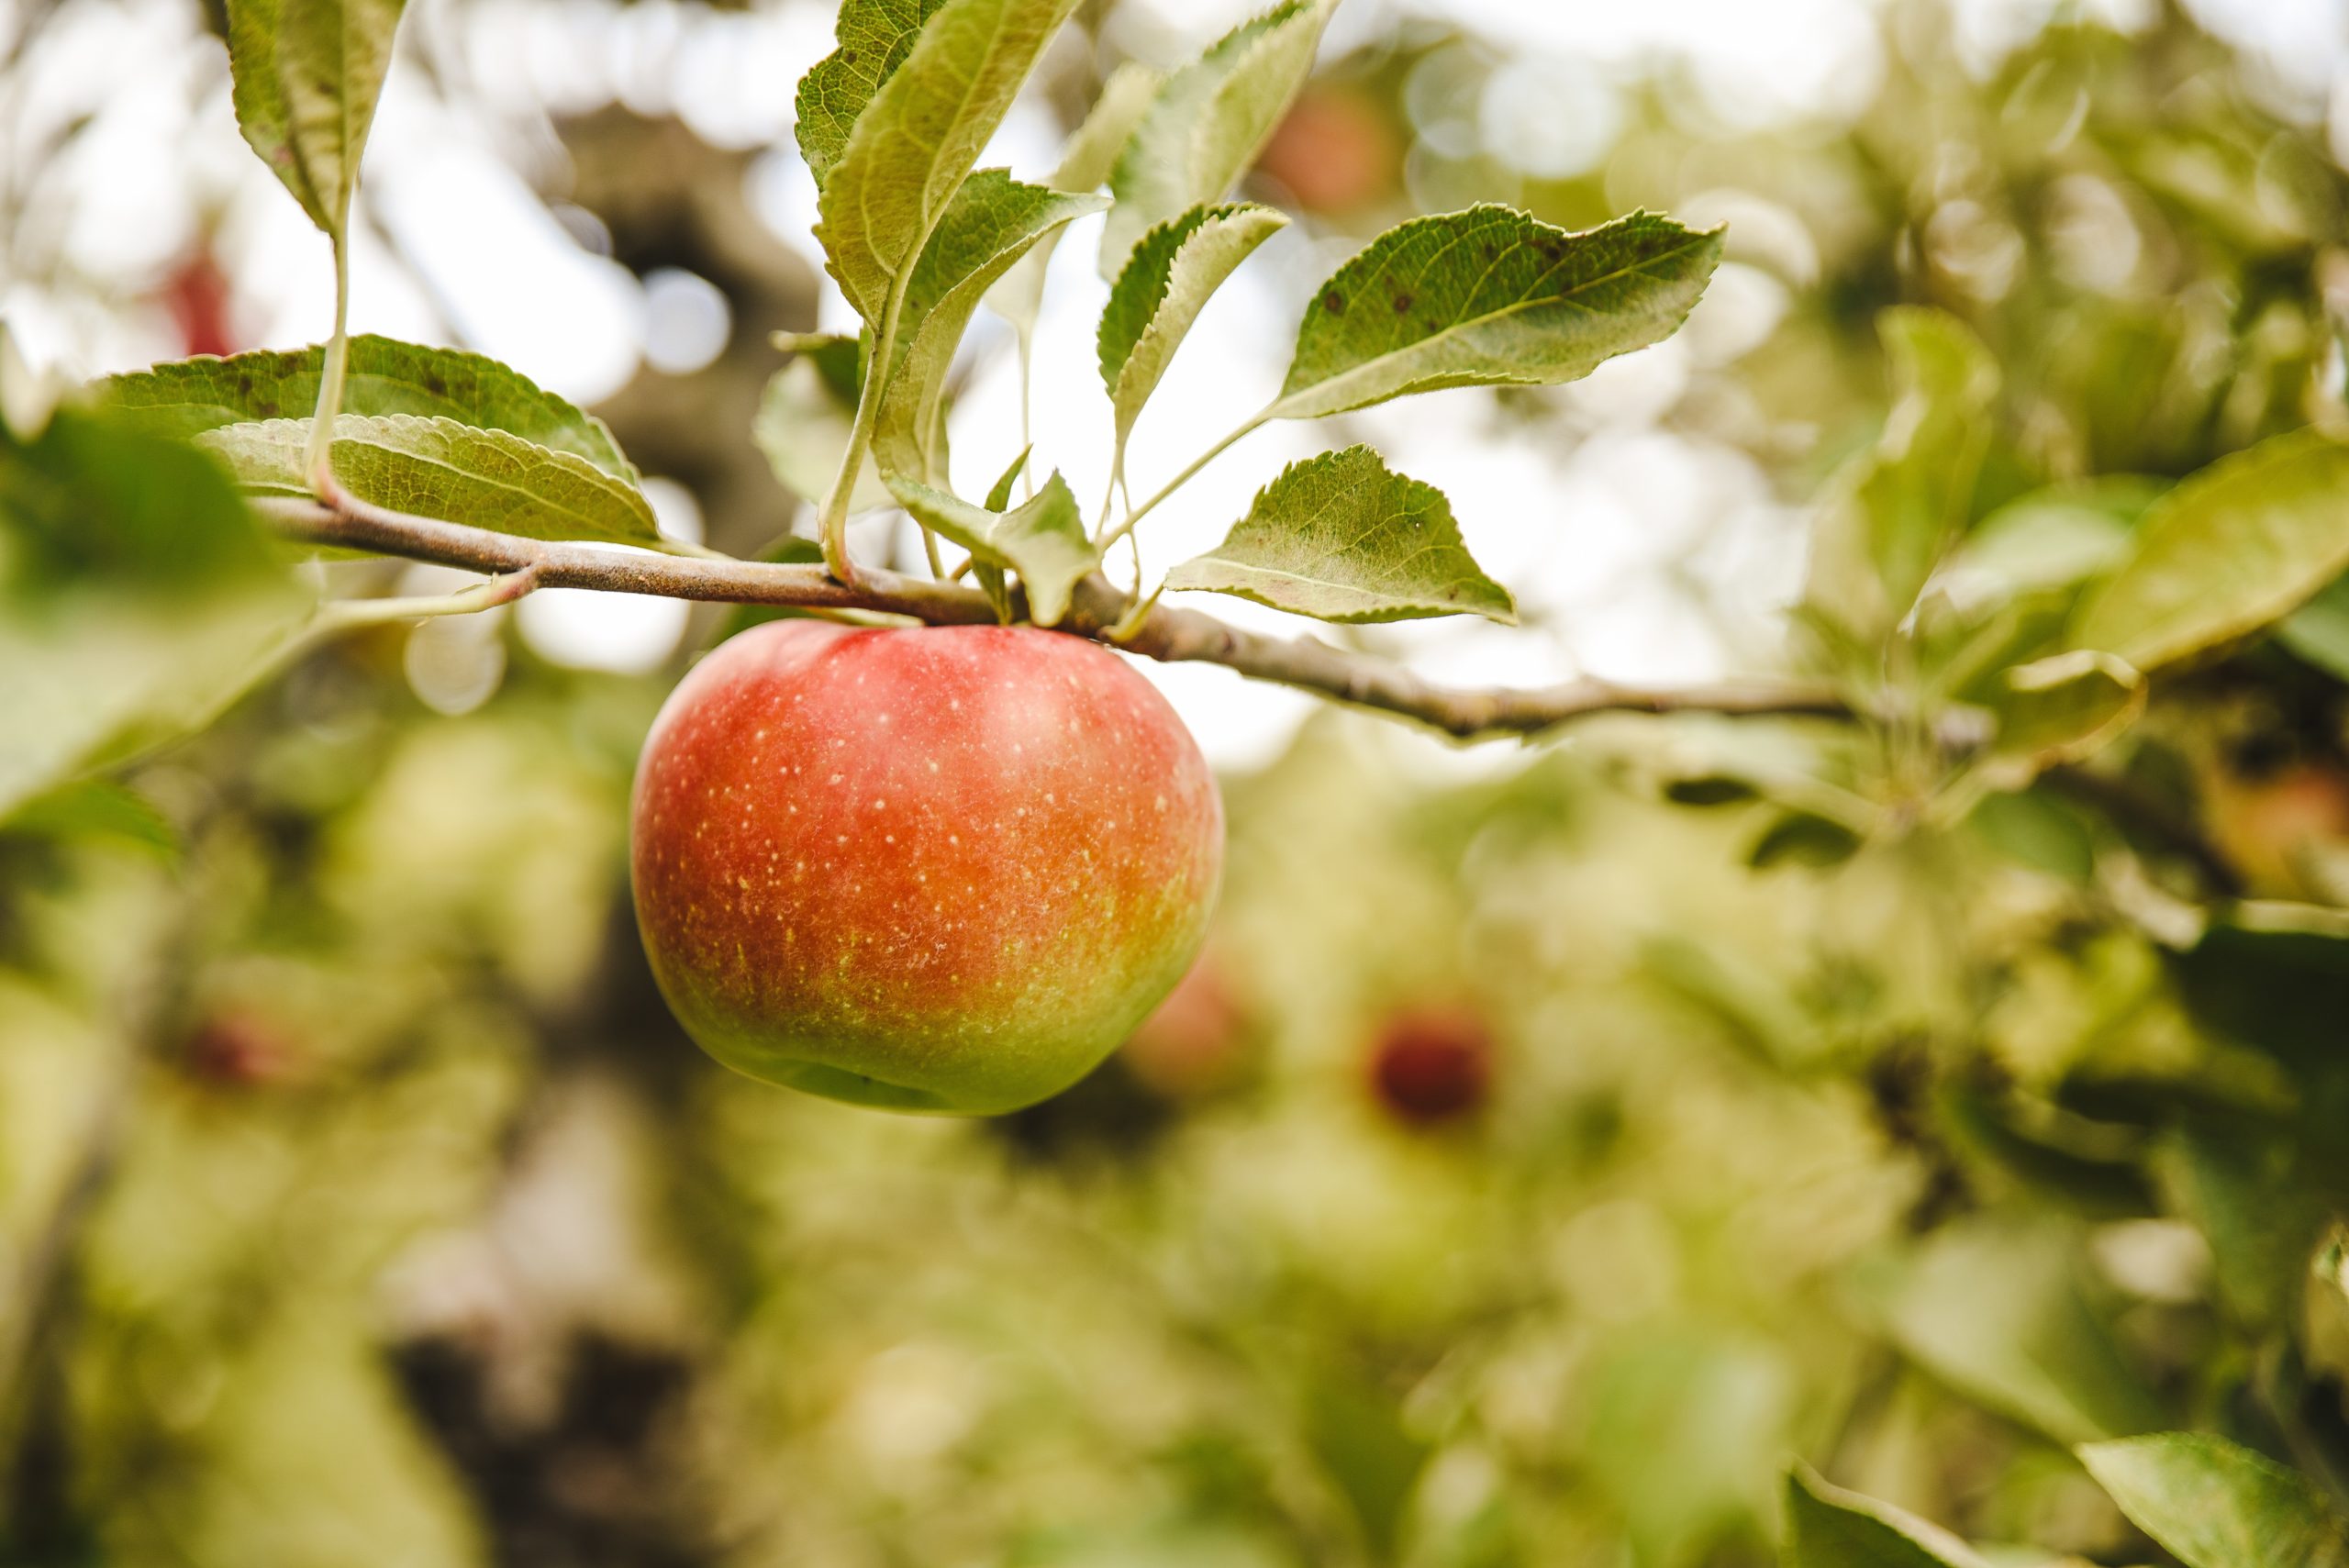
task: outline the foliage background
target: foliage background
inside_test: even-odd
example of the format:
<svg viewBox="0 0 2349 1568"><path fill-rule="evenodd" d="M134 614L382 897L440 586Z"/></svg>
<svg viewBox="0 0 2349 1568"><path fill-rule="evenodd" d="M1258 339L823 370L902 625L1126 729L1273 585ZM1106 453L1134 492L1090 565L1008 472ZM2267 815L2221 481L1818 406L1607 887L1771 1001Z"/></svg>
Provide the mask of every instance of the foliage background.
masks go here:
<svg viewBox="0 0 2349 1568"><path fill-rule="evenodd" d="M2123 806L2044 785L1944 821L1895 761L1844 771L1851 801L1795 787L1831 744L1804 727L1606 720L1538 750L1459 753L1382 722L1200 685L1175 691L1226 763L1233 865L1216 940L1196 980L1119 1059L1068 1097L1000 1122L907 1121L783 1094L723 1073L678 1036L653 992L627 916L624 804L637 739L716 615L547 595L506 613L362 635L322 651L71 822L18 822L0 845L0 1429L8 1550L27 1562L1729 1565L1770 1561L1788 1458L2032 1561L2161 1562L2067 1451L2089 1438L2207 1426L2339 1485L2349 1307L2325 1232L2340 1191L2342 939L2176 936L2176 911L2213 894L2349 906L2342 653L2322 616L2165 686L2119 771ZM1501 198L1575 228L1638 205L1731 223L1731 265L1686 336L1558 392L1461 393L1361 422L1453 496L1480 555L1529 592L1541 636L1380 628L1359 635L1440 671L1539 678L1542 662L1668 678L1789 663L1809 509L1840 459L1876 439L1891 399L1877 312L1925 302L1969 320L2006 371L1969 518L2055 481L2186 473L2273 432L2339 417L2342 179L2306 53L2243 51L2165 7L1953 14L1920 0L1816 29L1874 64L1793 105L1742 99L1687 58L1541 57L1613 113L1575 146L1549 115L1508 114L1527 39L1391 11L1340 35L1251 188L1308 217L1217 340L1239 344L1360 239L1410 211ZM823 12L461 3L420 12L378 139L394 155L359 260L412 333L505 351L598 409L715 542L750 549L791 504L742 435L775 357L765 330L827 319L813 268L765 219L792 206L759 124L649 68L829 26ZM9 13L0 101L8 313L26 344L85 372L270 339L311 240L256 226L247 164L206 163L225 128L225 60L195 7L66 3ZM396 213L489 184L524 196L504 274L642 324L623 351L533 366ZM1167 50L1163 11L1086 17L1094 48L1056 51L1035 95L1040 125L1068 119L1120 51ZM1436 1118L1376 1070L1402 1019L1459 1048L1467 1111ZM1001 334L966 367L959 449L1017 450ZM59 63L135 37L142 122ZM1186 499L1209 527L1284 454L1266 439L1249 472ZM1985 568L2028 576L2094 521ZM206 123L161 170L121 156Z"/></svg>

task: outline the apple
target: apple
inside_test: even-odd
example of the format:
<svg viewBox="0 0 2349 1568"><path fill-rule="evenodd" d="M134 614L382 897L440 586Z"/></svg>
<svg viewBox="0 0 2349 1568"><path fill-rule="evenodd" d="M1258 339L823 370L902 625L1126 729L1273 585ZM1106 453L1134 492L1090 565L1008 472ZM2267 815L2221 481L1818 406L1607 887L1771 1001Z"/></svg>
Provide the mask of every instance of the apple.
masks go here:
<svg viewBox="0 0 2349 1568"><path fill-rule="evenodd" d="M1119 1058L1136 1080L1161 1098L1169 1101L1202 1100L1236 1085L1251 1068L1251 1019L1231 980L1227 954L1212 942L1166 998L1132 1034L1120 1050Z"/></svg>
<svg viewBox="0 0 2349 1568"><path fill-rule="evenodd" d="M302 1054L290 1044L285 1031L262 1018L249 1012L229 1010L209 1015L186 1040L182 1060L187 1073L205 1084L222 1088L257 1088L284 1084L299 1075Z"/></svg>
<svg viewBox="0 0 2349 1568"><path fill-rule="evenodd" d="M1194 740L1158 691L1104 647L1073 636L1017 626L868 630L807 619L762 624L723 643L680 683L654 721L638 766L632 810L632 874L639 926L657 984L686 1032L716 1059L754 1077L837 1098L907 1111L988 1114L1015 1110L1062 1091L1097 1065L1173 988L1198 951L1221 874L1223 815L1214 780Z"/></svg>
<svg viewBox="0 0 2349 1568"><path fill-rule="evenodd" d="M1494 1046L1491 1030L1480 1014L1464 1006L1421 1006L1407 1009L1388 1020L1375 1041L1370 1061L1371 1087L1375 1099L1393 1118L1409 1128L1424 1129L1463 1121L1481 1110L1488 1099Z"/></svg>
<svg viewBox="0 0 2349 1568"><path fill-rule="evenodd" d="M1258 168L1287 190L1302 206L1316 213L1341 214L1359 210L1387 195L1395 186L1404 160L1402 140L1386 112L1366 93L1350 86L1317 83L1307 85L1275 131L1259 158Z"/></svg>
<svg viewBox="0 0 2349 1568"><path fill-rule="evenodd" d="M2330 846L2349 842L2349 780L2335 767L2301 762L2257 778L2220 771L2210 779L2209 823L2221 849L2248 879L2253 892L2272 896L2322 897L2326 889L2310 884L2310 862Z"/></svg>

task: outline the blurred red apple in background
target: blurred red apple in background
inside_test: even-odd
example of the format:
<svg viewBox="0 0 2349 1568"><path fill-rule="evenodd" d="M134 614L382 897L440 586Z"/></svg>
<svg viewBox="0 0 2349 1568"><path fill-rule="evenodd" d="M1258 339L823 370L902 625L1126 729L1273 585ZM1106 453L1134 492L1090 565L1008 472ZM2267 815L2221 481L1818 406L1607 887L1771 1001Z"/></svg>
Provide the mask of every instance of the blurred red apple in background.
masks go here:
<svg viewBox="0 0 2349 1568"><path fill-rule="evenodd" d="M1359 90L1341 85L1310 84L1302 92L1266 145L1257 165L1310 211L1339 214L1364 207L1389 195L1395 187L1403 154L1402 140L1378 103Z"/></svg>
<svg viewBox="0 0 2349 1568"><path fill-rule="evenodd" d="M1135 1080L1167 1100L1199 1099L1232 1086L1248 1073L1250 1049L1248 1018L1231 982L1228 963L1212 942L1180 982L1126 1042L1120 1057Z"/></svg>
<svg viewBox="0 0 2349 1568"><path fill-rule="evenodd" d="M1371 1084L1377 1101L1396 1120L1417 1129L1463 1121L1481 1110L1488 1099L1494 1047L1491 1030L1480 1014L1463 1005L1414 1006L1389 1018L1375 1042L1370 1062Z"/></svg>

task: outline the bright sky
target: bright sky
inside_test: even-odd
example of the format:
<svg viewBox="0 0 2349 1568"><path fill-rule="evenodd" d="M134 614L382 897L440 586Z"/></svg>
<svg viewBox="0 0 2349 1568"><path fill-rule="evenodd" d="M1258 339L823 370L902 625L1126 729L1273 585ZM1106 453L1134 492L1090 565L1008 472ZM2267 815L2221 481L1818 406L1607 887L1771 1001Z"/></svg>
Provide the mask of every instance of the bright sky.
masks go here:
<svg viewBox="0 0 2349 1568"><path fill-rule="evenodd" d="M724 337L723 299L686 273L641 280L579 246L532 189L557 154L542 116L622 102L650 116L675 113L716 145L774 150L752 163L751 195L780 239L812 259L813 188L790 143L790 83L831 45L827 7L787 2L734 13L662 0L474 0L416 8L405 42L425 24L441 77L469 75L486 109L446 106L414 66L392 73L363 190L373 218L355 250L354 328L429 339L455 335L583 403L610 395L646 361L674 373L704 363ZM1474 552L1519 594L1528 629L1446 622L1377 630L1376 639L1445 679L1531 683L1587 672L1636 682L1697 680L1767 660L1776 614L1799 578L1802 528L1742 454L1662 432L1654 423L1695 369L1731 359L1765 337L1785 304L1784 285L1761 270L1730 267L1681 338L1614 364L1564 395L1587 434L1573 446L1494 428L1482 393L1439 394L1360 417L1396 468L1445 489ZM188 0L82 0L0 91L0 170L27 198L27 217L0 262L27 276L90 278L85 294L0 277L0 310L31 358L93 374L176 352L166 319L110 311L97 301L140 286L217 214L246 336L268 345L317 340L331 322L325 244L237 138L221 73L193 41L202 24ZM1345 0L1327 47L1340 53L1417 17L1489 35L1508 55L1461 131L1557 171L1593 164L1615 132L1614 83L1651 70L1682 72L1731 128L1844 113L1866 101L1881 65L1872 0L1649 0L1630 6L1536 0ZM1351 247L1292 228L1261 250L1204 315L1140 426L1129 470L1139 495L1221 435L1276 386L1303 300ZM1104 486L1108 413L1094 363L1098 219L1074 228L1056 253L1038 347L1033 413L1040 472L1060 467L1089 508ZM2349 0L2188 0L2199 17L2266 60L2277 97L2348 120ZM1150 573L1210 545L1281 464L1329 444L1329 428L1280 425L1235 447L1143 529ZM544 654L584 664L650 666L675 643L678 607L596 595L549 596L525 606L523 631ZM1278 749L1309 701L1211 668L1150 666L1219 764L1249 766ZM1019 447L1017 381L1007 333L984 315L971 347L975 373L952 417L960 487L979 491ZM1125 0L1108 24L1111 47L1161 62L1179 60L1255 6L1251 0ZM2126 25L2154 0L1965 0L1963 46L1986 63L2068 5ZM1023 106L985 159L1039 177L1055 161L1051 125ZM46 128L91 118L68 158L37 161ZM1211 607L1249 624L1306 629L1276 613L1219 598ZM24 28L31 0L0 0L0 39ZM847 326L845 305L831 296L822 324Z"/></svg>

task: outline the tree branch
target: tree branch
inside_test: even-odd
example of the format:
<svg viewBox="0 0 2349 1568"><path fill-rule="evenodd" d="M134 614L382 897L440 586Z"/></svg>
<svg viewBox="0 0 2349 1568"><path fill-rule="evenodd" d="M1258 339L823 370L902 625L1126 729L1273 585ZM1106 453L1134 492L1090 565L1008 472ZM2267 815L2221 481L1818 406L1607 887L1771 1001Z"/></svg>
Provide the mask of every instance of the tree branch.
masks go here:
<svg viewBox="0 0 2349 1568"><path fill-rule="evenodd" d="M1781 683L1735 683L1679 688L1641 688L1586 679L1542 687L1459 689L1438 686L1394 662L1341 650L1308 637L1274 637L1247 631L1195 610L1157 606L1130 628L1119 625L1130 608L1126 595L1097 573L1077 585L1070 612L1057 630L1095 639L1159 661L1218 662L1246 675L1416 720L1462 740L1538 733L1572 718L1605 712L1850 717L1847 706L1828 691ZM629 552L532 539L397 513L339 494L332 504L286 497L261 497L255 505L280 531L306 542L373 551L490 573L524 574L535 586L579 588L707 601L885 612L939 625L996 623L996 612L984 594L970 587L863 567L852 588L819 566Z"/></svg>

